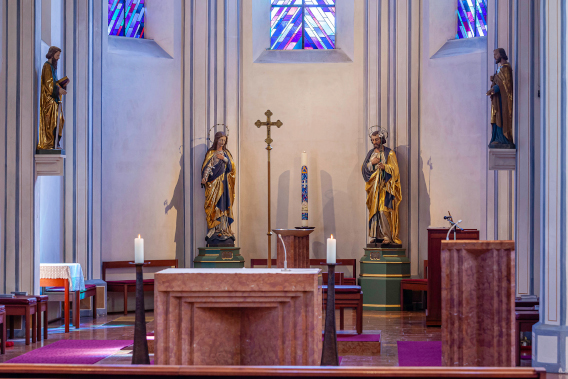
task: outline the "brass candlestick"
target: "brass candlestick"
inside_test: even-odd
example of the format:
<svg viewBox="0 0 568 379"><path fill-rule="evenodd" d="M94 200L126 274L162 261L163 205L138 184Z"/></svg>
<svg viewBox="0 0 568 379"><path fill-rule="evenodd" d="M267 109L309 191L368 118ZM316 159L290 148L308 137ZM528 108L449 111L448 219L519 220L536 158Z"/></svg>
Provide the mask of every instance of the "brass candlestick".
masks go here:
<svg viewBox="0 0 568 379"><path fill-rule="evenodd" d="M268 230L267 234L268 238L268 245L267 264L268 268L271 268L271 238L272 234L271 223L271 202L270 179L271 175L270 164L270 150L272 149L271 144L273 141L270 134L271 126L275 126L279 128L284 124L279 120L275 122L271 122L271 117L273 114L269 109L264 113L267 117L267 121L262 123L259 119L254 124L259 128L264 125L268 126L267 127L267 137L264 141L268 144L266 148L268 155Z"/></svg>

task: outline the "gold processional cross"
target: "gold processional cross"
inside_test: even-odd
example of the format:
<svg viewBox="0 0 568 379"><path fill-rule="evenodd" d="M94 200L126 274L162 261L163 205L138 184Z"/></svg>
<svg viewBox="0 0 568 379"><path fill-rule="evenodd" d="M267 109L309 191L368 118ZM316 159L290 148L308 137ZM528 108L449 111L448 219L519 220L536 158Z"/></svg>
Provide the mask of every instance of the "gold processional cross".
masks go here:
<svg viewBox="0 0 568 379"><path fill-rule="evenodd" d="M272 234L271 227L271 200L270 181L271 183L270 174L271 174L270 167L270 150L272 149L271 144L273 141L271 137L271 126L275 126L279 128L284 124L279 120L275 122L271 122L271 117L273 114L269 109L264 113L267 117L267 121L262 123L259 119L254 124L259 128L265 125L267 126L267 137L265 141L267 145L266 149L268 153L268 234L268 252L267 267L271 269L271 238Z"/></svg>

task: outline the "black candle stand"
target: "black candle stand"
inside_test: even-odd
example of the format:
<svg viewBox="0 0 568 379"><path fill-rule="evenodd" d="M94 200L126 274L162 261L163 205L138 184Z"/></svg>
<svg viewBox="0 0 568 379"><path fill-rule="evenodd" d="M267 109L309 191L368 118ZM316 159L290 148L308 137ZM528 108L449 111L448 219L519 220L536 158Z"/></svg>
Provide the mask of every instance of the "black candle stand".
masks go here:
<svg viewBox="0 0 568 379"><path fill-rule="evenodd" d="M336 329L335 308L335 263L332 264L328 263L328 276L326 310L325 328L321 362L321 366L339 366Z"/></svg>
<svg viewBox="0 0 568 379"><path fill-rule="evenodd" d="M129 262L136 266L136 301L135 320L134 341L132 359L132 364L150 364L147 339L145 313L143 277L143 266L148 264L151 262L139 263Z"/></svg>

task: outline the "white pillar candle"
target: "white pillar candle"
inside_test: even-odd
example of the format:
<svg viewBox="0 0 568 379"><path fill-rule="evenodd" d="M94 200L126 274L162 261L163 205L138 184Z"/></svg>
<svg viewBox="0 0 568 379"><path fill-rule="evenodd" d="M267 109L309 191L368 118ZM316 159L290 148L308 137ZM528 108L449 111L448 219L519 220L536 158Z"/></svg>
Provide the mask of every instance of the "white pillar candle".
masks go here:
<svg viewBox="0 0 568 379"><path fill-rule="evenodd" d="M336 262L336 239L333 238L333 235L330 236L332 237L327 239L327 263L330 264L335 264Z"/></svg>
<svg viewBox="0 0 568 379"><path fill-rule="evenodd" d="M139 234L138 238L135 238L135 263L144 263L144 241Z"/></svg>
<svg viewBox="0 0 568 379"><path fill-rule="evenodd" d="M308 170L307 166L308 162L307 153L304 151L301 155L301 182L302 204L302 227L308 227Z"/></svg>

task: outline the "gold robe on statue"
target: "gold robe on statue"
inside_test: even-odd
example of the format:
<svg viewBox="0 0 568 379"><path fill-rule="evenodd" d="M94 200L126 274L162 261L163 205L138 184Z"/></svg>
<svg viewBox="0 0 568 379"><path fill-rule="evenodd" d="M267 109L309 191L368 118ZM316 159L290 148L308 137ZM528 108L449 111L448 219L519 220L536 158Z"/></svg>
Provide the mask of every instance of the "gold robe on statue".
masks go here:
<svg viewBox="0 0 568 379"><path fill-rule="evenodd" d="M507 63L503 64L494 76L492 86L498 85L499 93L491 95L491 123L496 125L502 129L503 134L509 143L513 144L513 125L512 121L513 115L513 81L511 64Z"/></svg>
<svg viewBox="0 0 568 379"><path fill-rule="evenodd" d="M63 113L60 107L60 100L58 91L55 82L58 78L54 75L55 71L50 63L46 62L43 66L41 80L40 111L40 123L37 149L43 150L55 148L55 136L57 124L57 118L59 115L59 136L62 136L64 121Z"/></svg>
<svg viewBox="0 0 568 379"><path fill-rule="evenodd" d="M202 179L206 178L205 189L205 202L204 206L205 210L208 229L207 240L216 238L223 239L234 237L231 226L234 221L233 214L233 206L235 198L236 165L231 154L228 150L223 150L223 154L227 158L227 162L217 159L216 155L220 152L216 150L208 150L202 166Z"/></svg>
<svg viewBox="0 0 568 379"><path fill-rule="evenodd" d="M369 212L368 224L370 237L384 239L384 243L402 244L399 238L399 206L402 199L399 171L396 155L394 151L385 147L383 152L379 154L375 153L374 150L369 151L362 167L363 176L366 181L367 205ZM384 170L379 169L377 165L373 165L369 163L375 154L385 166Z"/></svg>

